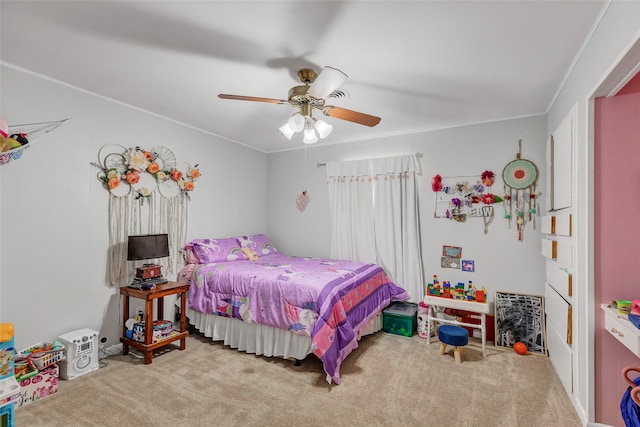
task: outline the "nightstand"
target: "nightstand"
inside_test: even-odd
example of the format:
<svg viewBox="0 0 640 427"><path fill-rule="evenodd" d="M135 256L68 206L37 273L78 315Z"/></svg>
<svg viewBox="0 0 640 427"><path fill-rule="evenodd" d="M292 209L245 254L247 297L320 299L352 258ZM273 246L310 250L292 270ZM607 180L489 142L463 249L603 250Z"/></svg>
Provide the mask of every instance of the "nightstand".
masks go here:
<svg viewBox="0 0 640 427"><path fill-rule="evenodd" d="M189 334L186 330L186 294L189 289L189 284L178 282L167 282L167 283L156 285L155 289L147 290L143 290L125 286L120 288L120 294L123 295L123 336L119 339L123 344L123 355L127 355L129 351L130 346L138 349L142 351L144 355L144 364L152 364L153 350L167 345L175 341L180 340L179 350L184 350L186 346L186 338ZM157 320L164 320L164 297L171 295L179 295L180 301L180 329L172 332L165 337L153 343L153 322L154 318L153 307L154 299L157 304ZM141 299L145 301L146 308L145 313L145 339L143 343L126 337L127 328L125 324L129 317L129 297Z"/></svg>

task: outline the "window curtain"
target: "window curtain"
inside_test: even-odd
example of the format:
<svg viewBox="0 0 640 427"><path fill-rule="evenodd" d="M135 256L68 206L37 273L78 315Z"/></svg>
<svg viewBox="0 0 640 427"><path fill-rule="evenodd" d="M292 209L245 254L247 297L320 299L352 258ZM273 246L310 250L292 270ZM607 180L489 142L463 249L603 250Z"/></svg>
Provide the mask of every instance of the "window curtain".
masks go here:
<svg viewBox="0 0 640 427"><path fill-rule="evenodd" d="M331 257L334 258L376 263L382 266L395 283L404 288L411 297L411 301L417 302L421 300L423 291L423 276L421 254L419 205L418 200L418 178L421 174L420 164L414 155L408 155L374 159L331 163L327 163L327 168L331 221Z"/></svg>

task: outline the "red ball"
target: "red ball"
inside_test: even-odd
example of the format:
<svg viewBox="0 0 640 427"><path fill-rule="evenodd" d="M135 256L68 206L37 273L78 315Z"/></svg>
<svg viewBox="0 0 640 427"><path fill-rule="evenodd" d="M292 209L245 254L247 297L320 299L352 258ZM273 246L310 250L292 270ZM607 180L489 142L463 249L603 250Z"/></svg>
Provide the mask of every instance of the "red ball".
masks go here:
<svg viewBox="0 0 640 427"><path fill-rule="evenodd" d="M521 355L525 355L526 354L528 350L525 344L521 342L516 342L513 347L515 352Z"/></svg>

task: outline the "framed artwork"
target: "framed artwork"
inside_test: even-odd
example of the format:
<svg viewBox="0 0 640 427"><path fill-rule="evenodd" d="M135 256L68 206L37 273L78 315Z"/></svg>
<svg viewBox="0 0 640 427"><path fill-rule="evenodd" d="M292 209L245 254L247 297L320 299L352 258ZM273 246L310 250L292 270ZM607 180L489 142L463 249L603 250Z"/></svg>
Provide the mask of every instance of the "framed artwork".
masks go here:
<svg viewBox="0 0 640 427"><path fill-rule="evenodd" d="M451 257L441 257L441 267L444 268L460 269L460 260L459 258Z"/></svg>
<svg viewBox="0 0 640 427"><path fill-rule="evenodd" d="M546 342L546 334L544 318L544 296L521 294L497 291L495 302L495 346L512 347L517 341L525 344L529 352L547 355Z"/></svg>
<svg viewBox="0 0 640 427"><path fill-rule="evenodd" d="M442 256L444 257L461 258L462 251L462 247L444 245L443 248Z"/></svg>
<svg viewBox="0 0 640 427"><path fill-rule="evenodd" d="M461 263L462 271L469 272L474 272L475 270L475 261L473 260L462 260Z"/></svg>

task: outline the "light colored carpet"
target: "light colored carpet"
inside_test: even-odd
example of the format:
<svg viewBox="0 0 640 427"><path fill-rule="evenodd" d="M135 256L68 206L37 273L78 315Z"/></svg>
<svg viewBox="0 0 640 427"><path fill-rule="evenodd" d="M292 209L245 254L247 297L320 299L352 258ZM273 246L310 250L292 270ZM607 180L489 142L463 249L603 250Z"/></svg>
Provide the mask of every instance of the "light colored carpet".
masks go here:
<svg viewBox="0 0 640 427"><path fill-rule="evenodd" d="M306 426L556 426L570 427L582 425L548 358L540 355L519 356L513 350L488 346L486 359L482 357L480 342L473 340L464 350L463 364L455 364L452 351L439 357L440 344L436 338L429 343L418 337L408 338L380 332L363 338L359 347L345 361L341 369L342 385L328 386L319 360L314 356L308 356L300 366L280 358L268 358L239 352L197 334L189 336L185 351L174 349L155 355L152 364L146 365L131 355L106 358L107 366L71 381L60 380L58 393L16 410L16 426L207 426L220 425L275 426L289 425Z"/></svg>

